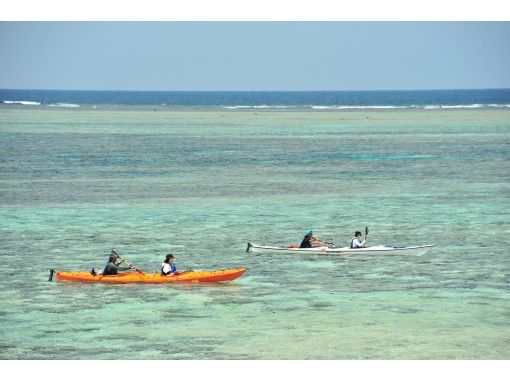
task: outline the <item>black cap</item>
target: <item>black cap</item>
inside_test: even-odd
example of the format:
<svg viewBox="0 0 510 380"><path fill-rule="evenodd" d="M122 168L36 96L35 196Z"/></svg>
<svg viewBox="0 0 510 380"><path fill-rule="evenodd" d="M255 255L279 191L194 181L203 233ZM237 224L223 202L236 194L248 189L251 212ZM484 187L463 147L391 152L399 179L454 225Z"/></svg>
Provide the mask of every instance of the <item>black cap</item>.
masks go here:
<svg viewBox="0 0 510 380"><path fill-rule="evenodd" d="M166 257L167 259L172 258L173 258L175 257L171 254L167 254Z"/></svg>

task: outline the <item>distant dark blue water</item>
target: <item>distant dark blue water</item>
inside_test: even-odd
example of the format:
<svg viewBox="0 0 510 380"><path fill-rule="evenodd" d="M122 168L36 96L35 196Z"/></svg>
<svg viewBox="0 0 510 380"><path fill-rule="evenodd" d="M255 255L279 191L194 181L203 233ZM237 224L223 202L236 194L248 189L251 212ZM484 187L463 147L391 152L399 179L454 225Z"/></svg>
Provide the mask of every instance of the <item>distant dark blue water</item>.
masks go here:
<svg viewBox="0 0 510 380"><path fill-rule="evenodd" d="M396 91L317 91L295 92L277 91L271 92L223 91L74 91L52 90L18 90L0 89L0 103L8 104L73 106L98 104L105 105L149 105L222 107L241 108L247 107L266 108L280 107L343 108L405 108L468 107L472 108L483 107L510 107L510 89L443 90Z"/></svg>

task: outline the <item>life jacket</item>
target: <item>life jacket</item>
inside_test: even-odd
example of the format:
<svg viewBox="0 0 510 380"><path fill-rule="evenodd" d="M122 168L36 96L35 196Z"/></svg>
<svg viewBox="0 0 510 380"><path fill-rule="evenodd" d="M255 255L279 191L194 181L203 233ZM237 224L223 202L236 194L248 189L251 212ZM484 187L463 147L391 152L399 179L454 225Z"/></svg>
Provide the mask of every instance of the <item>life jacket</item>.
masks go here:
<svg viewBox="0 0 510 380"><path fill-rule="evenodd" d="M176 266L173 264L169 264L170 266L170 271L167 273L163 271L164 267L167 263L163 263L161 267L161 275L168 275L176 272Z"/></svg>
<svg viewBox="0 0 510 380"><path fill-rule="evenodd" d="M352 249L359 248L361 247L354 247L353 243L355 239L356 240L358 239L355 237L351 239L351 240L350 248Z"/></svg>

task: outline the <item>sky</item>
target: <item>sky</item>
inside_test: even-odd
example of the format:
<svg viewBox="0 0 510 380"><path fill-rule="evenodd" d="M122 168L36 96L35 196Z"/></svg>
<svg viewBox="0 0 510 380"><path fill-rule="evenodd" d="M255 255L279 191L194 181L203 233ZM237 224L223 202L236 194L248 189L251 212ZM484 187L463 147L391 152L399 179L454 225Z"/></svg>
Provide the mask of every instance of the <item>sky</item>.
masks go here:
<svg viewBox="0 0 510 380"><path fill-rule="evenodd" d="M0 89L115 90L277 90L370 90L510 88L510 22L295 22L0 22Z"/></svg>

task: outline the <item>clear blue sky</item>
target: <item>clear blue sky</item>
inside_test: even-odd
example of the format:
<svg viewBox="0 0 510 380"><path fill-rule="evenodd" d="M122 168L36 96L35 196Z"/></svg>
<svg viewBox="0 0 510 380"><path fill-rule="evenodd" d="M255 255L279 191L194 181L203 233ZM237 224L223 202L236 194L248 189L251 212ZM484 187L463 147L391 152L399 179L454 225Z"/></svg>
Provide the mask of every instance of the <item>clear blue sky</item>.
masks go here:
<svg viewBox="0 0 510 380"><path fill-rule="evenodd" d="M154 90L324 90L510 88L510 22L253 22L86 22L0 22L0 88L27 89Z"/></svg>

